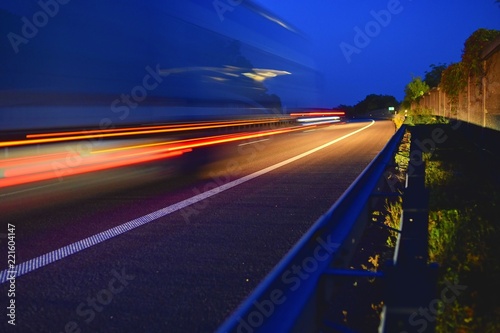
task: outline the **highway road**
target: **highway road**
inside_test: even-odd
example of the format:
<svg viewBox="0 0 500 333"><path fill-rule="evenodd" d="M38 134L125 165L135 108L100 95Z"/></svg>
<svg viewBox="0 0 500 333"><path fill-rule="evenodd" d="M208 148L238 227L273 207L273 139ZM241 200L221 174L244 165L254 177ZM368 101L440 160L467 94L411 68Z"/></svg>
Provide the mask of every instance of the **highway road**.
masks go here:
<svg viewBox="0 0 500 333"><path fill-rule="evenodd" d="M99 179L79 177L77 182L66 178L55 187L26 188L15 193L1 192L0 253L4 280L0 286L2 315L1 332L213 332L293 246L310 226L332 205L383 147L396 130L392 122L366 120L229 143L208 149L194 150L188 163L175 160L151 163L142 168L131 167L119 172L111 170L100 172L104 177ZM14 284L5 281L8 253L6 236L10 224L15 236L15 264L22 275L17 277ZM8 323L9 302L15 301L15 326ZM194 173L181 172L199 163L202 158L205 164ZM16 296L6 297L13 288Z"/></svg>

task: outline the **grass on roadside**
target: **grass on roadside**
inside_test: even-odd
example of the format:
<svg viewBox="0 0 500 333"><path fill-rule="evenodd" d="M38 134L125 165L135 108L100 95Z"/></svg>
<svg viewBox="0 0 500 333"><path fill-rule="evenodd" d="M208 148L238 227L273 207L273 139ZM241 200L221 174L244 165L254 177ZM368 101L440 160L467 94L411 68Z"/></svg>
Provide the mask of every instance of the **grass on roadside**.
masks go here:
<svg viewBox="0 0 500 333"><path fill-rule="evenodd" d="M440 267L438 291L446 289L446 281L458 283L467 287L465 291L450 303L441 302L440 309L436 319L436 332L480 332L495 333L500 331L500 255L500 188L497 176L498 170L472 142L456 131L451 130L447 119L433 115L427 110L421 108L414 111L410 110L404 122L410 126L425 124L431 137L431 130L437 126L445 129L449 137L443 144L437 145L437 149L423 155L426 162L426 186L430 191L429 220L429 253L430 261L439 263ZM404 162L404 156L395 156Z"/></svg>
<svg viewBox="0 0 500 333"><path fill-rule="evenodd" d="M440 272L438 290L445 289L445 281L455 282L468 287L466 291L450 303L441 305L441 310L437 317L436 332L500 332L500 287L498 283L500 276L500 262L498 258L500 251L500 227L498 219L500 192L493 177L497 171L483 156L481 152L472 143L457 135L453 135L432 153L425 154L426 166L426 186L430 189L429 226L429 259L440 264Z"/></svg>
<svg viewBox="0 0 500 333"><path fill-rule="evenodd" d="M497 176L498 170L473 143L456 131L452 131L447 119L432 115L427 110L421 109L416 111L410 111L404 121L409 126L425 124L428 130L428 137L432 137L432 129L438 126L446 131L449 137L443 144L437 145L437 149L423 155L426 162L426 187L430 190L429 219L429 258L440 265L438 281L438 293L446 288L446 282L459 284L468 288L450 303L441 302L436 321L436 332L480 332L493 333L500 332L500 277L500 188ZM397 228L399 224L400 203L387 201L386 206L385 224ZM409 151L409 140L396 155L396 162L401 170L405 170L404 164L407 159L405 150ZM388 240L388 245L393 245L395 239L393 234ZM399 129L401 118L395 117L394 121Z"/></svg>

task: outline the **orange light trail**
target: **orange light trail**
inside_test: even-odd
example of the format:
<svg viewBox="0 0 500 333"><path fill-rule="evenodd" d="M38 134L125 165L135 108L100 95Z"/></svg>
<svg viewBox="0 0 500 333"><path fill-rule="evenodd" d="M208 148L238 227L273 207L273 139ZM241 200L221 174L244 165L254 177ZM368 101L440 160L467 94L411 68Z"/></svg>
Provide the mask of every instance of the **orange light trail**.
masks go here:
<svg viewBox="0 0 500 333"><path fill-rule="evenodd" d="M148 126L105 129L94 130L72 131L29 134L25 137L30 138L57 137L63 136L84 135L122 132L146 130L165 129L184 130L201 129L223 127L228 127L238 125L244 125L264 123L277 122L277 118L271 120L268 119L264 120L260 120L250 121L246 120L236 121L203 122L199 123L175 124L166 125Z"/></svg>
<svg viewBox="0 0 500 333"><path fill-rule="evenodd" d="M231 142L236 141L273 135L296 131L304 130L304 127L288 127L277 130L262 131L250 133L221 135L201 138L180 140L163 143L142 144L138 145L105 149L92 152L94 154L104 153L122 150L143 148L147 147L162 146L169 147L166 149L171 151L179 149L190 149L199 147Z"/></svg>
<svg viewBox="0 0 500 333"><path fill-rule="evenodd" d="M146 143L142 144L128 146L124 146L112 148L107 148L94 151L90 153L95 154L105 153L124 150L133 149L144 148L148 147L163 146L192 141L195 140L199 140L200 138L195 139L191 138L189 139L184 139L165 142ZM228 137L228 133L223 135L219 135L210 137L211 138L219 138Z"/></svg>
<svg viewBox="0 0 500 333"><path fill-rule="evenodd" d="M14 167L4 167L3 176L6 177L14 177L45 172L46 171L54 170L54 165L58 163L68 166L66 169L70 168L79 167L83 165L97 164L101 163L106 164L110 161L114 161L135 158L142 155L151 154L162 152L162 150L142 149L142 150L131 152L122 152L103 155L92 155L82 156L77 153L71 154L69 151L58 159L46 159L36 162L29 160L23 160L25 164L19 164ZM79 162L67 163L68 160L75 160L78 159ZM75 166L71 166L72 163L76 164Z"/></svg>
<svg viewBox="0 0 500 333"><path fill-rule="evenodd" d="M53 153L31 156L20 157L16 158L0 159L0 167L5 168L18 165L25 163L35 163L47 161L51 161L58 158L62 158L67 156L68 152L57 152Z"/></svg>
<svg viewBox="0 0 500 333"><path fill-rule="evenodd" d="M168 126L165 128L156 128L148 129L148 127L139 127L119 129L119 132L113 131L117 129L76 132L47 133L43 134L31 134L27 135L28 140L20 140L0 142L0 147L8 147L35 144L55 143L57 142L106 138L113 137L163 133L181 131L219 128L235 126L240 126L264 123L278 122L280 120L276 119L274 120L244 121L232 122L226 122L222 124L219 122L213 123L213 125L185 124L185 126L177 127ZM97 133L99 134L86 134L90 132ZM73 133L67 135L64 133Z"/></svg>
<svg viewBox="0 0 500 333"><path fill-rule="evenodd" d="M199 147L212 145L231 142L244 140L247 139L255 138L274 135L289 132L303 130L303 128L291 128L287 129L284 129L267 132L267 131L261 133L257 133L244 135L240 135L232 137L214 139L210 138L203 138L196 142L188 143L184 145L176 146L176 149L196 148Z"/></svg>
<svg viewBox="0 0 500 333"><path fill-rule="evenodd" d="M90 152L85 155L70 151L50 153L28 157L13 158L0 160L0 187L10 186L57 178L60 176L57 170L61 165L65 175L74 175L130 165L181 155L191 151L195 148L249 139L264 137L296 131L302 131L304 127L287 127L276 129L251 132L228 134L178 140L174 141L150 143L104 149ZM314 124L308 127L316 127Z"/></svg>
<svg viewBox="0 0 500 333"><path fill-rule="evenodd" d="M64 176L70 176L104 170L114 168L133 165L172 157L179 156L192 150L189 149L159 154L146 154L147 152L123 155L122 158L109 161L106 157L98 160L94 159L84 162L80 165L66 168ZM52 164L36 166L30 168L22 168L6 170L4 174L5 178L0 178L0 187L5 187L58 178L59 176Z"/></svg>

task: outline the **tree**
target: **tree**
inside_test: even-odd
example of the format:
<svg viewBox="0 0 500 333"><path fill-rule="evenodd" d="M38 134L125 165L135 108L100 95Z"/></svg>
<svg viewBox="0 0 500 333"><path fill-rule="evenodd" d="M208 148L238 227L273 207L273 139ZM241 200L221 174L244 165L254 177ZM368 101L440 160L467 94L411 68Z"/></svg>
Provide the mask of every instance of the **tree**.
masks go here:
<svg viewBox="0 0 500 333"><path fill-rule="evenodd" d="M390 95L381 95L371 94L367 95L363 101L361 101L354 106L354 114L360 114L374 110L383 109L387 108L391 106L395 107L399 105L399 103L395 97Z"/></svg>
<svg viewBox="0 0 500 333"><path fill-rule="evenodd" d="M448 96L451 100L452 104L454 104L457 102L459 93L466 87L467 83L467 75L464 75L463 64L462 62L450 64L443 72L442 75L442 81L441 86L443 90Z"/></svg>
<svg viewBox="0 0 500 333"><path fill-rule="evenodd" d="M421 77L414 77L410 83L405 87L405 95L406 93L405 100L406 100L410 102L418 102L423 95L430 89L428 84L423 81L422 81Z"/></svg>
<svg viewBox="0 0 500 333"><path fill-rule="evenodd" d="M337 105L339 106L333 108L332 110L339 110L344 111L347 116L351 116L355 115L354 111L354 107L352 106L341 104Z"/></svg>
<svg viewBox="0 0 500 333"><path fill-rule="evenodd" d="M440 65L431 64L430 66L431 70L425 72L424 82L431 88L437 87L441 81L442 72L446 69L447 65L445 64L438 64Z"/></svg>
<svg viewBox="0 0 500 333"><path fill-rule="evenodd" d="M485 75L482 65L482 60L481 55L484 49L496 38L500 35L500 31L496 30L480 29L475 31L465 42L461 62L449 65L442 73L442 83L441 85L444 91L451 99L452 103L457 103L459 93L464 90L467 85L470 78L473 78L477 84L481 85L481 78Z"/></svg>
<svg viewBox="0 0 500 333"><path fill-rule="evenodd" d="M462 54L462 61L464 73L465 76L473 76L480 77L484 75L482 65L481 53L492 41L500 35L500 30L490 30L482 28L477 30L466 40L464 44L464 48Z"/></svg>

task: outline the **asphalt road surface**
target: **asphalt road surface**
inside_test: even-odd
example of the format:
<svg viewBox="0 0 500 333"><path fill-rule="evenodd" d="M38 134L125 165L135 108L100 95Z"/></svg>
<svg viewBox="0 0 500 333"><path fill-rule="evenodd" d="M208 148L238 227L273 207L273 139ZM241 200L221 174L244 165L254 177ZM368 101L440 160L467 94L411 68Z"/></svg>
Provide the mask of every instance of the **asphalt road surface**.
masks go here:
<svg viewBox="0 0 500 333"><path fill-rule="evenodd" d="M39 186L12 193L0 193L4 206L0 227L0 252L4 280L0 286L2 315L1 332L213 332L247 296L293 246L306 231L340 196L383 147L396 130L390 121L360 121L228 144L207 150L193 151L192 160L155 163L139 168L129 168L121 172L111 171L101 172L98 179L84 176L74 180L64 180L53 186ZM15 270L22 273L16 279L5 281L8 256L9 230L14 236ZM185 171L202 160L205 165L194 174Z"/></svg>

